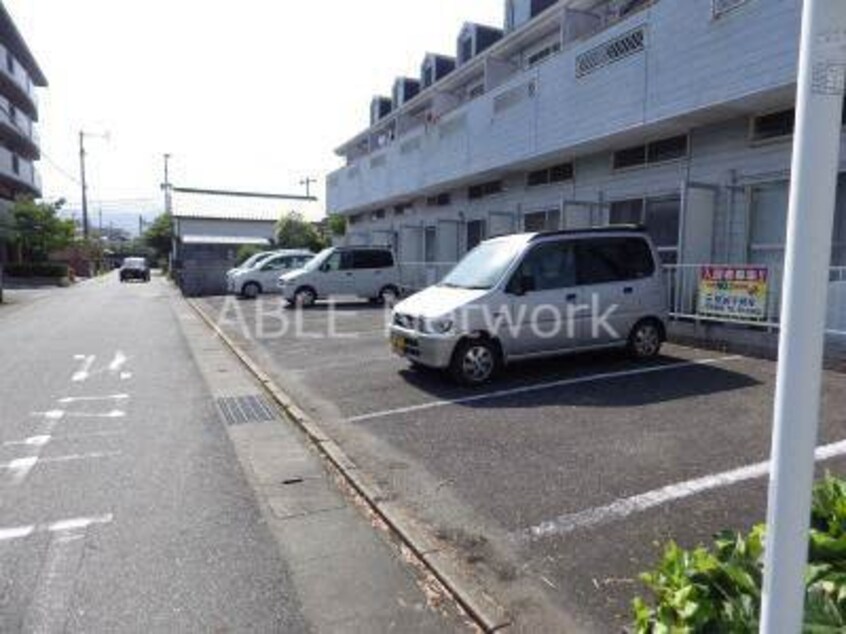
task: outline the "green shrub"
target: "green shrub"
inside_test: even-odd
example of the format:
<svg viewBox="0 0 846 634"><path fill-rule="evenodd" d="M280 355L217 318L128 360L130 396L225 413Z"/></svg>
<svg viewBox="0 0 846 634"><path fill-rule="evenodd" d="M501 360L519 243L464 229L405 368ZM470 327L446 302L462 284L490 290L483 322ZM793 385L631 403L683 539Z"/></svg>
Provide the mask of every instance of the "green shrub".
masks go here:
<svg viewBox="0 0 846 634"><path fill-rule="evenodd" d="M746 536L728 531L718 534L711 548L700 547L688 552L671 542L667 545L656 569L640 576L651 592L654 600L651 605L638 596L633 603L636 630L639 634L750 633L758 631L763 573L765 527L759 524ZM804 631L809 634L823 634L846 631L846 481L829 476L814 487L809 548L809 562L806 575L805 618Z"/></svg>
<svg viewBox="0 0 846 634"><path fill-rule="evenodd" d="M20 264L9 264L4 267L4 275L9 277L28 278L48 278L55 279L68 278L70 274L68 265L59 263L24 263Z"/></svg>

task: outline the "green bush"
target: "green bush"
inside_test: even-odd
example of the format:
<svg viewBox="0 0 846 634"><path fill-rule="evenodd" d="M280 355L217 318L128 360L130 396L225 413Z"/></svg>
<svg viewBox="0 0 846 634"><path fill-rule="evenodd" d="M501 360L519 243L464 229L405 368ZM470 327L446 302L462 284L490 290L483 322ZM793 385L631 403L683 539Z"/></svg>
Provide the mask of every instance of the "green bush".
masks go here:
<svg viewBox="0 0 846 634"><path fill-rule="evenodd" d="M711 548L700 547L688 552L671 542L667 545L656 569L640 576L654 597L651 605L638 596L633 603L636 630L639 634L750 633L758 631L763 573L765 526L757 525L747 536L728 531L718 534ZM805 633L820 634L846 631L846 481L828 476L814 487L805 600Z"/></svg>
<svg viewBox="0 0 846 634"><path fill-rule="evenodd" d="M59 263L24 263L20 264L9 264L4 267L4 275L8 277L27 278L45 278L58 279L70 277L70 273L68 265Z"/></svg>

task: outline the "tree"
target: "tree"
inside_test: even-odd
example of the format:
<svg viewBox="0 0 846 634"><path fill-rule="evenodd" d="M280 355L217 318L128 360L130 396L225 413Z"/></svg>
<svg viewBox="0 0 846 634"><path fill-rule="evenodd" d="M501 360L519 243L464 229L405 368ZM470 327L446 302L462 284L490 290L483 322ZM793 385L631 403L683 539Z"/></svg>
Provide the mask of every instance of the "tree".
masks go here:
<svg viewBox="0 0 846 634"><path fill-rule="evenodd" d="M237 249L236 260L236 264L239 266L251 257L260 253L266 249L255 245L242 245Z"/></svg>
<svg viewBox="0 0 846 634"><path fill-rule="evenodd" d="M330 231L332 235L341 237L346 234L347 224L346 217L339 214L334 214L329 216L328 223Z"/></svg>
<svg viewBox="0 0 846 634"><path fill-rule="evenodd" d="M59 211L64 203L61 199L52 203L37 202L31 198L19 198L12 207L12 226L9 234L10 242L17 247L19 259L29 262L42 262L47 260L49 255L68 246L73 242L76 230L73 220L59 218Z"/></svg>
<svg viewBox="0 0 846 634"><path fill-rule="evenodd" d="M292 211L280 219L277 225L276 232L277 243L280 248L306 248L316 252L326 247L325 241L313 224L305 220L301 214Z"/></svg>
<svg viewBox="0 0 846 634"><path fill-rule="evenodd" d="M143 239L145 244L155 250L157 259L167 256L170 252L172 247L173 231L172 215L168 214L162 214L156 218L144 234Z"/></svg>

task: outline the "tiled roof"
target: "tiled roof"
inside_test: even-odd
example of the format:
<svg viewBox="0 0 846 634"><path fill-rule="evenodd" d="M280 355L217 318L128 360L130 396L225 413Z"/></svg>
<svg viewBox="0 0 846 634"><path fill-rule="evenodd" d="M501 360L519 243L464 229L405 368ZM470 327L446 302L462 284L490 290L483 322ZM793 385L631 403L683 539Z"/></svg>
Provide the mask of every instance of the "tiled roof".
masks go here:
<svg viewBox="0 0 846 634"><path fill-rule="evenodd" d="M283 200L266 198L211 194L182 193L174 191L172 195L172 208L173 216L177 218L185 218L269 222L276 222L292 208L290 203Z"/></svg>

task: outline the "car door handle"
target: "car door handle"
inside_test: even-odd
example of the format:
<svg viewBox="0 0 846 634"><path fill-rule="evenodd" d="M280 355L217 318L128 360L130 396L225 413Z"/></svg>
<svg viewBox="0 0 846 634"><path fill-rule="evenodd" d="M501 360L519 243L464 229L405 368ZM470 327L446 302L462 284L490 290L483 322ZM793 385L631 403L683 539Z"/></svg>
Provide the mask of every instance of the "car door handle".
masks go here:
<svg viewBox="0 0 846 634"><path fill-rule="evenodd" d="M347 272L345 275L349 277L353 276L353 273L351 272Z"/></svg>
<svg viewBox="0 0 846 634"><path fill-rule="evenodd" d="M623 293L629 295L633 294L634 290L634 288L632 287L626 287L623 289Z"/></svg>
<svg viewBox="0 0 846 634"><path fill-rule="evenodd" d="M570 302L575 301L579 298L577 293L570 293L565 296L566 301Z"/></svg>

